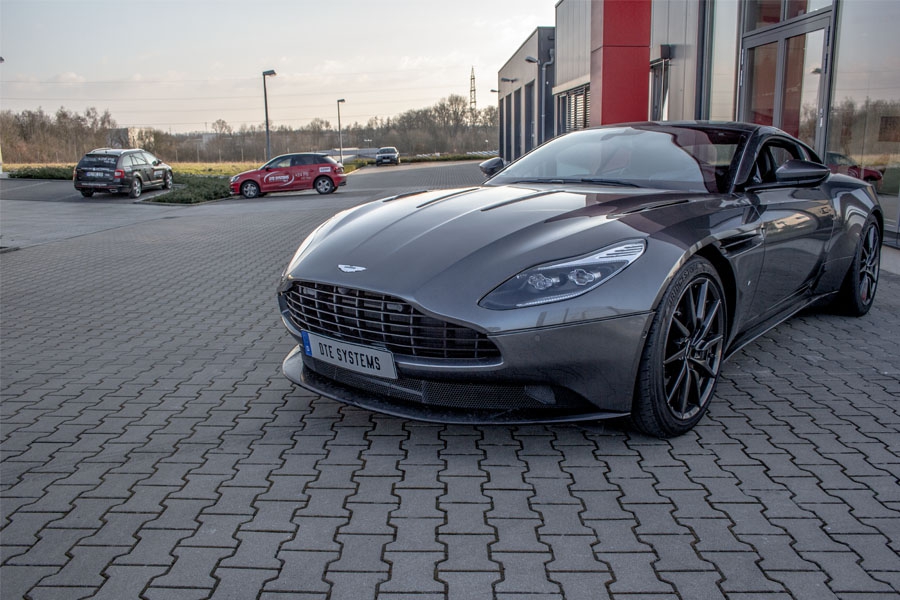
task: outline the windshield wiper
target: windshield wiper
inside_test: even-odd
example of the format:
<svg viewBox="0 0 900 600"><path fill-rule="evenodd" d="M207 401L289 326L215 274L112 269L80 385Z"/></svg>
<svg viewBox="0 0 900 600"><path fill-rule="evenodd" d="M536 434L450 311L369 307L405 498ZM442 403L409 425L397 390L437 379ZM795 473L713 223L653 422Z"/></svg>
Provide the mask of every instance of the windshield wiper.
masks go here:
<svg viewBox="0 0 900 600"><path fill-rule="evenodd" d="M569 183L577 182L577 180L557 178L528 178L524 179L518 179L512 182L513 184L526 183L558 184Z"/></svg>
<svg viewBox="0 0 900 600"><path fill-rule="evenodd" d="M592 183L612 186L629 187L641 187L636 184L630 182L618 180L599 178L581 178L580 181L584 183Z"/></svg>

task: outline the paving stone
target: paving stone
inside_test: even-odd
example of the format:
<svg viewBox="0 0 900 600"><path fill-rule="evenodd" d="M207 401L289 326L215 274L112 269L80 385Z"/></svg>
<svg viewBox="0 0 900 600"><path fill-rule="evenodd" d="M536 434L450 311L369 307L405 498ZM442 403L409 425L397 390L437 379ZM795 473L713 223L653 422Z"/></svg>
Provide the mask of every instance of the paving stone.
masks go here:
<svg viewBox="0 0 900 600"><path fill-rule="evenodd" d="M0 588L4 597L17 598L24 598L35 585L44 578L51 575L59 570L59 567L49 566L37 566L33 565L19 566L4 564L0 569Z"/></svg>
<svg viewBox="0 0 900 600"><path fill-rule="evenodd" d="M437 528L443 524L443 519L411 518L392 518L390 524L394 530L394 540L387 544L385 548L386 552L444 552L446 547L437 540Z"/></svg>
<svg viewBox="0 0 900 600"><path fill-rule="evenodd" d="M37 536L38 540L35 544L31 545L26 553L7 559L6 564L15 565L54 566L63 567L69 560L68 551L82 539L92 534L95 530L85 529L56 529L44 528ZM4 544L9 543L4 539Z"/></svg>
<svg viewBox="0 0 900 600"><path fill-rule="evenodd" d="M896 593L899 592L890 585L878 580L876 574L871 574L863 569L859 563L859 556L850 552L812 552L801 552L802 557L819 565L830 578L828 585L830 589L837 593L848 592Z"/></svg>
<svg viewBox="0 0 900 600"><path fill-rule="evenodd" d="M348 535L338 534L337 541L341 546L340 559L329 565L329 573L336 572L378 573L389 571L389 566L383 559L384 547L393 540L391 535Z"/></svg>
<svg viewBox="0 0 900 600"><path fill-rule="evenodd" d="M568 600L606 600L612 597L607 592L607 587L612 579L613 575L607 572L601 573L572 573L562 572L552 574L553 580L559 583L563 592L562 597Z"/></svg>
<svg viewBox="0 0 900 600"><path fill-rule="evenodd" d="M799 600L822 600L828 598L837 598L827 584L827 575L818 571L791 571L769 570L765 572L768 577L781 584L790 593L792 598Z"/></svg>
<svg viewBox="0 0 900 600"><path fill-rule="evenodd" d="M447 600L471 600L475 598L493 598L493 584L501 578L500 572L469 572L439 571L438 575L439 579L447 584Z"/></svg>
<svg viewBox="0 0 900 600"><path fill-rule="evenodd" d="M508 594L552 594L559 595L561 590L558 584L549 580L545 566L552 558L549 553L511 553L491 552L491 559L502 564L503 579L495 584L495 595Z"/></svg>
<svg viewBox="0 0 900 600"><path fill-rule="evenodd" d="M104 574L108 577L93 598L104 600L121 600L125 598L139 598L142 592L153 578L163 573L167 569L162 566L130 565L125 566L113 565L107 568Z"/></svg>
<svg viewBox="0 0 900 600"><path fill-rule="evenodd" d="M497 541L491 544L491 551L496 552L548 552L549 548L544 539L552 536L538 535L538 529L542 523L541 519L510 518L506 519L491 519L490 524L497 531ZM589 536L591 542L596 541L593 535Z"/></svg>
<svg viewBox="0 0 900 600"><path fill-rule="evenodd" d="M500 566L489 558L489 546L494 540L493 536L483 535L469 535L456 534L439 536L439 541L445 545L447 559L438 565L439 572L466 572L473 573L483 571L499 571Z"/></svg>
<svg viewBox="0 0 900 600"><path fill-rule="evenodd" d="M657 560L655 553L645 552L634 553L622 552L611 553L607 552L597 552L597 558L610 566L614 581L609 585L610 592L614 595L618 593L639 594L669 594L674 592L674 588L668 583L660 579L654 571L652 566Z"/></svg>
<svg viewBox="0 0 900 600"><path fill-rule="evenodd" d="M437 571L436 565L444 559L444 552L428 552L416 551L414 552L385 552L384 559L390 566L390 578L378 585L379 598L386 594L408 593L412 594L435 593L444 595L446 584L434 578Z"/></svg>
<svg viewBox="0 0 900 600"><path fill-rule="evenodd" d="M605 553L628 552L637 553L650 551L650 547L639 539L635 531L638 522L632 520L586 520L585 524L593 529L598 542L594 547L594 551Z"/></svg>
<svg viewBox="0 0 900 600"><path fill-rule="evenodd" d="M609 569L608 565L596 559L594 552L594 547L597 539L591 535L567 535L565 536L541 536L541 542L552 551L552 560L547 563L545 569L550 575L551 580L558 581L557 572L576 572L591 573L599 571L605 571ZM496 544L490 547L495 554L504 547ZM530 553L542 551L530 549Z"/></svg>
<svg viewBox="0 0 900 600"><path fill-rule="evenodd" d="M693 535L641 535L640 540L652 548L659 558L654 564L654 570L658 572L691 571L697 572L714 570L714 564L702 559L695 549L696 539Z"/></svg>
<svg viewBox="0 0 900 600"><path fill-rule="evenodd" d="M192 531L188 530L143 529L137 535L140 541L129 553L118 556L114 561L114 565L169 566L174 562L173 550L181 540L190 536Z"/></svg>
<svg viewBox="0 0 900 600"><path fill-rule="evenodd" d="M328 594L331 586L324 578L328 564L338 559L340 553L328 551L323 552L315 551L283 551L279 552L279 557L283 562L279 577L268 582L265 587L265 591L282 592L294 594L311 593L317 593Z"/></svg>
<svg viewBox="0 0 900 600"><path fill-rule="evenodd" d="M493 530L486 522L486 512L491 509L489 504L459 504L450 503L440 505L446 513L446 523L439 528L439 533L456 535L467 534L473 535L480 534L493 534Z"/></svg>
<svg viewBox="0 0 900 600"><path fill-rule="evenodd" d="M387 579L387 574L377 573L335 572L337 573L329 573L329 580L332 584L329 600L357 600L361 598L376 598L379 585Z"/></svg>
<svg viewBox="0 0 900 600"><path fill-rule="evenodd" d="M62 569L53 575L41 580L40 585L44 587L88 587L96 590L106 581L103 572L114 559L130 550L130 547L103 546L103 547L76 545L68 553L71 557Z"/></svg>
<svg viewBox="0 0 900 600"><path fill-rule="evenodd" d="M224 568L220 567L212 574L219 582L209 600L244 600L257 597L267 584L278 576L278 571L258 568Z"/></svg>
<svg viewBox="0 0 900 600"><path fill-rule="evenodd" d="M28 595L29 600L78 600L92 598L96 595L97 589L93 587L77 586L56 587L40 585L29 590Z"/></svg>
<svg viewBox="0 0 900 600"><path fill-rule="evenodd" d="M182 588L193 587L207 589L211 591L217 583L211 574L221 559L232 554L233 550L229 548L216 548L178 547L173 552L176 558L174 563L164 575L154 578L151 583L151 587L174 588Z"/></svg>
<svg viewBox="0 0 900 600"><path fill-rule="evenodd" d="M236 552L221 562L219 566L224 569L233 568L250 568L264 570L272 569L276 571L281 568L281 562L275 557L281 544L292 537L290 533L283 532L240 531L235 535L241 541Z"/></svg>
<svg viewBox="0 0 900 600"><path fill-rule="evenodd" d="M485 480L480 477L467 477L446 476L441 478L446 486L446 493L440 496L440 504L453 503L476 503L481 502L486 503L491 501L491 496L482 491Z"/></svg>
<svg viewBox="0 0 900 600"><path fill-rule="evenodd" d="M721 587L726 593L753 593L757 594L770 593L776 593L784 591L783 586L767 578L758 565L760 557L756 552L734 552L708 551L702 553L703 558L713 563L723 576Z"/></svg>

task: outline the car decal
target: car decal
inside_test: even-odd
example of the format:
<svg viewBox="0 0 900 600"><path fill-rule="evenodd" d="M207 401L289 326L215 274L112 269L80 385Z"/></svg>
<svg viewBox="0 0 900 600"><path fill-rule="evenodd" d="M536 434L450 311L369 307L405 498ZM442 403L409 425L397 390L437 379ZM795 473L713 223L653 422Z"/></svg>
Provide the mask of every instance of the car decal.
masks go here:
<svg viewBox="0 0 900 600"><path fill-rule="evenodd" d="M290 185L294 180L294 177L292 175L284 173L278 173L274 174L267 174L264 178L264 182L268 184L280 184L284 186Z"/></svg>
<svg viewBox="0 0 900 600"><path fill-rule="evenodd" d="M325 167L319 167L319 172L322 173L328 173L332 171L331 167L327 166Z"/></svg>

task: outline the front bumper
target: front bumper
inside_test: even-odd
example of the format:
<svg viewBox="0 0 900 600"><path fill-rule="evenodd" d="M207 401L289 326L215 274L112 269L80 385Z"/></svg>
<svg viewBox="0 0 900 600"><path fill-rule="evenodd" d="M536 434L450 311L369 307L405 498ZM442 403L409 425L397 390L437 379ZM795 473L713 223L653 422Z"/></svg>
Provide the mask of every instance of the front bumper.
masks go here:
<svg viewBox="0 0 900 600"><path fill-rule="evenodd" d="M359 407L406 418L445 423L516 423L569 421L621 417L630 414L637 370L652 312L584 323L514 332L489 336L502 352L497 360L467 361L429 360L395 356L398 379L392 380L352 372L305 356L301 345L293 349L283 361L283 373L292 381L316 393Z"/></svg>

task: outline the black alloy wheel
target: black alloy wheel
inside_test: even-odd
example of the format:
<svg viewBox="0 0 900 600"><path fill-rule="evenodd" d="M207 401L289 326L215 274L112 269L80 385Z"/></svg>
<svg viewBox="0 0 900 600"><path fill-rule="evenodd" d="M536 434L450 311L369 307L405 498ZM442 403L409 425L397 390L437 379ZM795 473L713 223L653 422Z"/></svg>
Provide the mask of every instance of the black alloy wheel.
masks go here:
<svg viewBox="0 0 900 600"><path fill-rule="evenodd" d="M868 313L872 306L877 288L880 271L881 241L881 232L875 219L870 216L862 230L857 246L853 261L844 281L841 289L835 301L835 305L839 311L851 316L862 316Z"/></svg>
<svg viewBox="0 0 900 600"><path fill-rule="evenodd" d="M727 312L722 284L713 265L701 257L694 257L684 265L672 281L654 318L642 358L632 416L632 420L638 429L656 437L672 437L686 432L696 425L705 413L714 394L724 357L727 329Z"/></svg>

